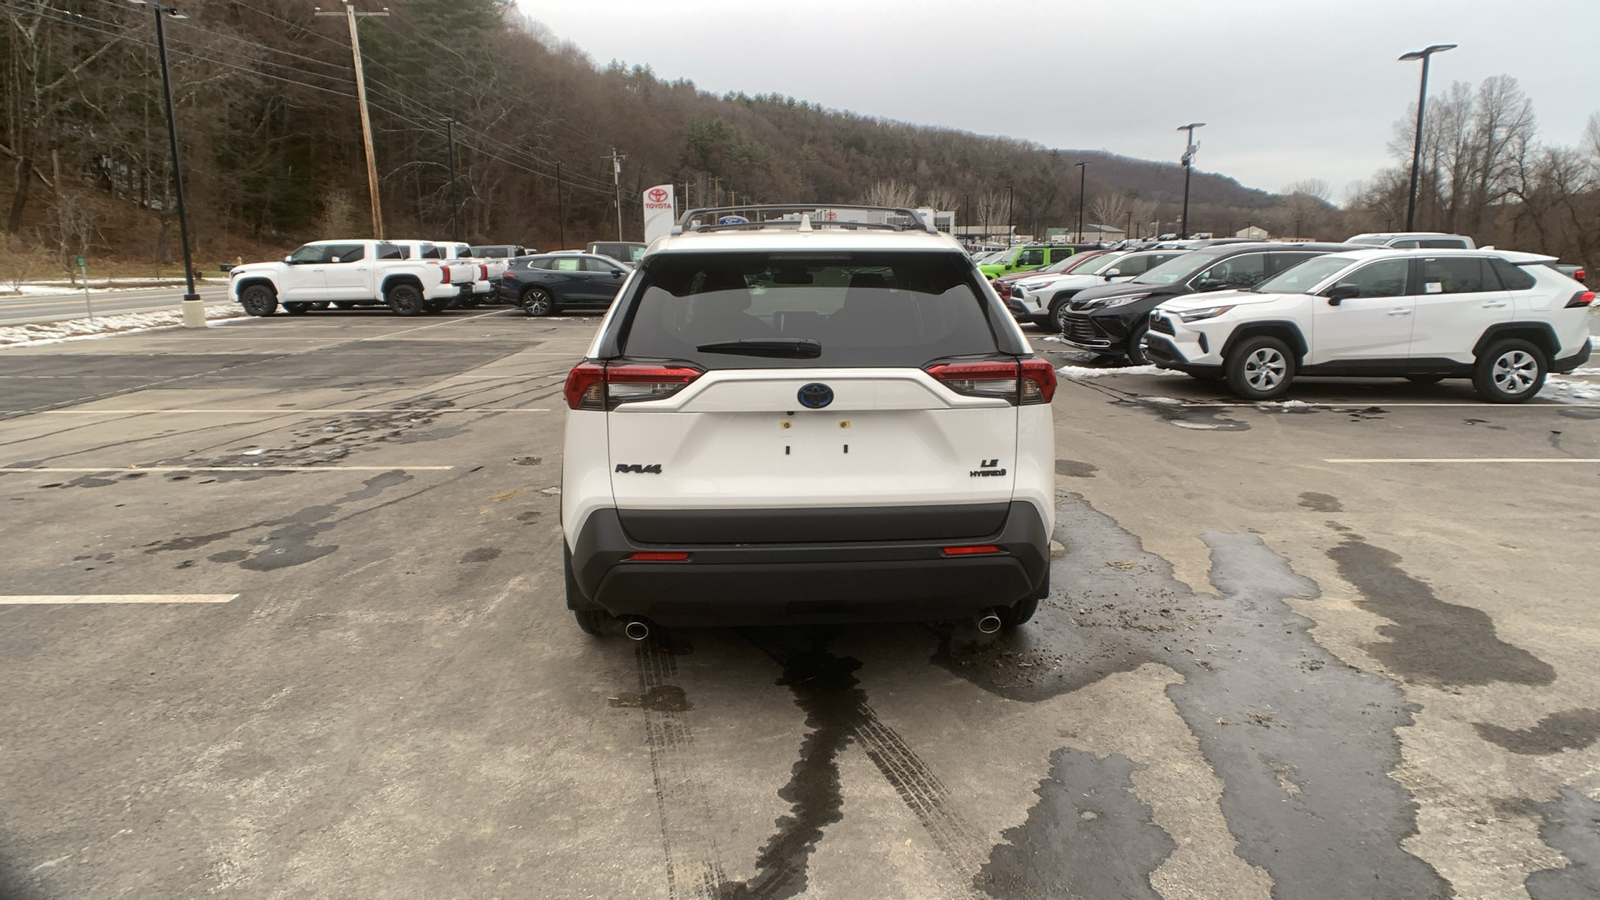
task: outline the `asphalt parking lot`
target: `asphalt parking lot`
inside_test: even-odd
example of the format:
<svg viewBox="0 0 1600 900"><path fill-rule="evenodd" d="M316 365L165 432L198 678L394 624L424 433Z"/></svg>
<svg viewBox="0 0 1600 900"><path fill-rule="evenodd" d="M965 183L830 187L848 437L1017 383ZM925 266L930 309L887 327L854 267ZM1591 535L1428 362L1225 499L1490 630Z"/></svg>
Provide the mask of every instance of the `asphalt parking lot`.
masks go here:
<svg viewBox="0 0 1600 900"><path fill-rule="evenodd" d="M563 380L598 321L466 310L418 320L367 311L282 317L0 351L0 723L0 897L585 897L1574 898L1600 895L1600 634L1594 558L1600 514L1600 369L1585 369L1522 407L1482 405L1466 383L1302 382L1286 403L1247 405L1183 376L1105 370L1032 335L1069 373L1055 399L1059 515L1052 595L1025 629L985 637L969 623L849 628L682 630L639 643L581 635L563 605L558 514Z"/></svg>

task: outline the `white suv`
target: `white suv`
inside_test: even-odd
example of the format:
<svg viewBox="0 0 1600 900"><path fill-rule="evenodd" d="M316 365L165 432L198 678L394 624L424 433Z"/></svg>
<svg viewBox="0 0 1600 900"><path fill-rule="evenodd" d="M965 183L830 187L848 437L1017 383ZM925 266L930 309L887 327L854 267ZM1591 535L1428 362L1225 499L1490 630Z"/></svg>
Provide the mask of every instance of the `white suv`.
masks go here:
<svg viewBox="0 0 1600 900"><path fill-rule="evenodd" d="M1400 376L1426 384L1450 377L1470 377L1481 396L1490 402L1517 403L1537 395L1548 372L1569 372L1589 359L1588 308L1595 294L1551 266L1556 258L1508 251L1373 249L1330 254L1306 261L1248 290L1196 294L1165 302L1151 313L1144 350L1154 364L1204 378L1224 377L1234 392L1247 399L1264 400L1282 396L1296 376Z"/></svg>
<svg viewBox="0 0 1600 900"><path fill-rule="evenodd" d="M565 386L567 417L562 485L567 601L583 631L599 634L623 624L629 637L645 637L652 622L662 625L949 620L975 616L984 630L1027 621L1048 591L1049 544L1054 522L1054 438L1050 407L1057 380L1049 361L1041 360L956 241L935 231L814 218L809 206L691 211L641 259ZM717 215L733 212L752 221L717 225Z"/></svg>

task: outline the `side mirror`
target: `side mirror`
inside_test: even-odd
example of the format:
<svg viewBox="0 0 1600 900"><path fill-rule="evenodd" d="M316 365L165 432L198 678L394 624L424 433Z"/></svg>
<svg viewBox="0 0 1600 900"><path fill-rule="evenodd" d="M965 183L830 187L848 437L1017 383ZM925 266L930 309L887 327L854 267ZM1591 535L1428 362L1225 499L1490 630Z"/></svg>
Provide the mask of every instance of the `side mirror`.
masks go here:
<svg viewBox="0 0 1600 900"><path fill-rule="evenodd" d="M1346 299L1355 298L1361 296L1361 289L1358 285L1351 283L1338 283L1328 290L1325 294L1331 306L1338 306Z"/></svg>
<svg viewBox="0 0 1600 900"><path fill-rule="evenodd" d="M341 262L341 257L335 256L330 258L329 263L337 263Z"/></svg>
<svg viewBox="0 0 1600 900"><path fill-rule="evenodd" d="M293 265L297 264L292 256L286 256L283 261L284 263L289 265Z"/></svg>
<svg viewBox="0 0 1600 900"><path fill-rule="evenodd" d="M1122 276L1121 270L1114 267L1105 272L1104 275L1105 280L1109 281L1114 278Z"/></svg>
<svg viewBox="0 0 1600 900"><path fill-rule="evenodd" d="M613 269L611 273L614 277L619 278L624 276L625 272L620 269Z"/></svg>

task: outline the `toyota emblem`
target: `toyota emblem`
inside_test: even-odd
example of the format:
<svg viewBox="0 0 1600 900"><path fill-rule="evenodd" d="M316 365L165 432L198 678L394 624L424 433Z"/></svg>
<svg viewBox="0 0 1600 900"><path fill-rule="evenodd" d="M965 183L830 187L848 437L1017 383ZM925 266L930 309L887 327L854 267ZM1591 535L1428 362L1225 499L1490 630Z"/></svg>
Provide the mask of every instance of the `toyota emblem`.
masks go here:
<svg viewBox="0 0 1600 900"><path fill-rule="evenodd" d="M801 405L809 409L821 409L831 404L834 399L834 391L828 386L821 383L810 383L801 387L798 392L798 400Z"/></svg>
<svg viewBox="0 0 1600 900"><path fill-rule="evenodd" d="M649 196L652 201L657 203L661 203L665 201L667 196L667 191L661 188L654 188L649 191Z"/></svg>

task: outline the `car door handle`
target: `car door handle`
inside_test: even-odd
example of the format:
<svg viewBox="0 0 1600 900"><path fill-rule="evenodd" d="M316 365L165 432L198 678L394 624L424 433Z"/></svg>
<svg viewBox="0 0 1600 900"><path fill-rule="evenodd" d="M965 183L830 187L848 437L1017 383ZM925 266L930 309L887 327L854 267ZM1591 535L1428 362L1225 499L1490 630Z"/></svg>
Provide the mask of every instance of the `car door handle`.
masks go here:
<svg viewBox="0 0 1600 900"><path fill-rule="evenodd" d="M1482 304L1482 308L1504 308L1507 304L1503 302L1489 302Z"/></svg>
<svg viewBox="0 0 1600 900"><path fill-rule="evenodd" d="M1393 309L1386 314L1390 316L1400 316L1412 314L1412 310L1408 309Z"/></svg>

